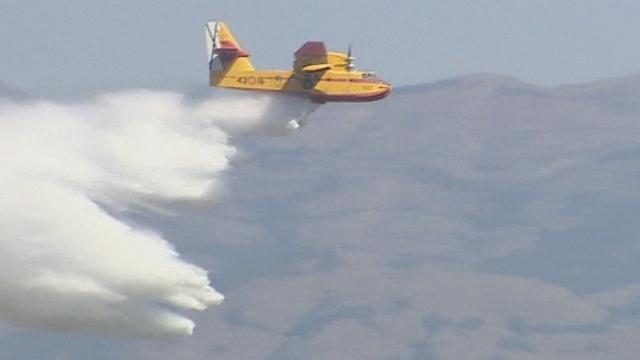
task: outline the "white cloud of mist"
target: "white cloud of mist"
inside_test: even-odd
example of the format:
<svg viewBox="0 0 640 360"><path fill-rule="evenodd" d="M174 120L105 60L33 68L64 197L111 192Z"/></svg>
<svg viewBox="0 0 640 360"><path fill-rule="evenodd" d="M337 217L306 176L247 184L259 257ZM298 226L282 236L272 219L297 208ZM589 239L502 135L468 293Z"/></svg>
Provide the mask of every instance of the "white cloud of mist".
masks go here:
<svg viewBox="0 0 640 360"><path fill-rule="evenodd" d="M118 218L120 210L160 201L200 199L212 193L219 185L219 174L227 168L235 150L229 143L231 133L243 133L255 129L282 128L266 116L283 117L282 109L269 113L279 101L269 97L239 97L231 99L206 99L193 103L174 93L139 90L105 95L91 103L68 105L47 102L9 103L0 107L0 291L0 318L16 324L56 330L96 332L118 335L190 335L195 323L177 310L202 310L222 302L223 296L212 287L205 270L182 260L172 246L158 234L125 222Z"/></svg>
<svg viewBox="0 0 640 360"><path fill-rule="evenodd" d="M226 90L231 96L226 98L225 102L204 101L195 106L195 114L200 117L206 117L210 114L216 114L214 123L225 131L232 134L245 134L284 135L289 133L291 129L288 125L291 119L305 123L308 117L320 106L312 103L304 98L290 95L282 96L277 96L264 95L247 97L247 93L243 91Z"/></svg>

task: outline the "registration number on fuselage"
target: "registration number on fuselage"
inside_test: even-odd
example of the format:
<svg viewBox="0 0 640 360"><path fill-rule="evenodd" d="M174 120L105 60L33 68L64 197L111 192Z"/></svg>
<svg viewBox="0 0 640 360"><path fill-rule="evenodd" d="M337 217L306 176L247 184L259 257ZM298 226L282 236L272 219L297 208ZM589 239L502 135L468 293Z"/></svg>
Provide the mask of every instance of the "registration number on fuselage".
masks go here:
<svg viewBox="0 0 640 360"><path fill-rule="evenodd" d="M250 76L241 76L236 78L236 81L241 84L254 85L264 85L265 81L264 77L258 76L260 77Z"/></svg>

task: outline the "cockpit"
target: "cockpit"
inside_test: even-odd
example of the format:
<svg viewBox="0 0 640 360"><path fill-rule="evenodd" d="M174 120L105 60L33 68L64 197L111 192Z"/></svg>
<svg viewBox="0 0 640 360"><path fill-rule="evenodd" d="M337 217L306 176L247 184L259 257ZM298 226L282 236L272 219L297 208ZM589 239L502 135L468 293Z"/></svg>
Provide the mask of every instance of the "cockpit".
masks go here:
<svg viewBox="0 0 640 360"><path fill-rule="evenodd" d="M376 73L371 71L366 71L362 72L362 79L377 79Z"/></svg>

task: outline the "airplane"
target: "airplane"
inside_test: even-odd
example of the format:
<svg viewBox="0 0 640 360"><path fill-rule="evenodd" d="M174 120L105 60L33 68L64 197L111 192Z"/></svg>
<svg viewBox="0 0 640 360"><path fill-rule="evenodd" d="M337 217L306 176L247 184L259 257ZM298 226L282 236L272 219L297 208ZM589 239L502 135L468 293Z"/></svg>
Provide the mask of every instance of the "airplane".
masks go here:
<svg viewBox="0 0 640 360"><path fill-rule="evenodd" d="M206 36L209 59L210 86L256 91L268 91L307 96L314 104L323 104L329 102L363 102L383 99L390 94L392 86L376 77L374 72L355 70L350 45L347 53L328 52L323 42L313 41L306 42L296 51L292 70L256 70L249 58L250 54L241 47L225 23L218 21L206 22Z"/></svg>

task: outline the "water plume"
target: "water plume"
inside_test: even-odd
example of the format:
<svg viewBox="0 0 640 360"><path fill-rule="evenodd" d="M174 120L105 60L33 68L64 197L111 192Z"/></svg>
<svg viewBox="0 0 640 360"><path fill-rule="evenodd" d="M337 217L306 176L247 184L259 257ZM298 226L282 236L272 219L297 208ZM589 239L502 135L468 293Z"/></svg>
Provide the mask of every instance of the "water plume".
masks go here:
<svg viewBox="0 0 640 360"><path fill-rule="evenodd" d="M230 143L230 135L277 128L267 114L277 101L270 97L204 98L194 102L177 93L136 90L103 95L91 102L70 105L43 101L18 102L6 101L0 105L0 263L0 318L18 325L65 331L97 332L118 335L188 335L194 332L194 322L180 313L181 310L202 310L221 303L224 297L211 286L207 271L180 258L173 246L154 231L123 220L119 214L125 209L176 200L198 200L212 194L221 186L220 177L236 150ZM281 107L271 116L288 122Z"/></svg>

